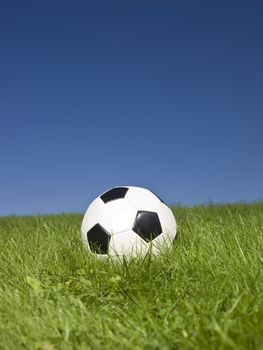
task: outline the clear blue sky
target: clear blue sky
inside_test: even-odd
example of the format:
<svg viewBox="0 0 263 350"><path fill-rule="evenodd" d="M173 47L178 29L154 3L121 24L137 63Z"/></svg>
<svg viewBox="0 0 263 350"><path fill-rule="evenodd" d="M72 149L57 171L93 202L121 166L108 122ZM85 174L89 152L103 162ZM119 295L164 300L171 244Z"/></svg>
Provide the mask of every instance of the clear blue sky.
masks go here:
<svg viewBox="0 0 263 350"><path fill-rule="evenodd" d="M84 211L93 198L111 186L128 184L149 187L170 203L194 204L213 200L217 202L263 200L263 1L134 0L76 1L11 1L0 2L0 215L15 214L48 213L64 211Z"/></svg>

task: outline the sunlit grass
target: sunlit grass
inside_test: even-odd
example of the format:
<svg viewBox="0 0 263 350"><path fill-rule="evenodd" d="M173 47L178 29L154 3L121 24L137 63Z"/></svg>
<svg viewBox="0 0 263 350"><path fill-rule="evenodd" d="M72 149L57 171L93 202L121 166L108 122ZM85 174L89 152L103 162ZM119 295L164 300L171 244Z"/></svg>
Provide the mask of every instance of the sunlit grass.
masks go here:
<svg viewBox="0 0 263 350"><path fill-rule="evenodd" d="M193 208L174 207L174 211L178 224L179 232L172 249L155 258L151 257L122 262L98 260L88 255L82 245L79 232L82 215L68 215L33 217L9 217L0 219L0 349L143 349L263 349L263 203L249 205L243 204L216 206L201 206Z"/></svg>

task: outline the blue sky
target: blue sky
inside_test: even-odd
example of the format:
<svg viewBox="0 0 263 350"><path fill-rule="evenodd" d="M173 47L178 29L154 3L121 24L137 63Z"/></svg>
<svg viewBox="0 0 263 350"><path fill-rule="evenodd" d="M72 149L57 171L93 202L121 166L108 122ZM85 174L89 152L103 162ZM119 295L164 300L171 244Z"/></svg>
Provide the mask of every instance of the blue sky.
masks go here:
<svg viewBox="0 0 263 350"><path fill-rule="evenodd" d="M53 1L11 1L0 3L0 215L50 213L65 211L84 211L91 200L109 187L128 184L149 187L168 202L189 205L211 201L219 202L263 200L263 1L149 1L141 0Z"/></svg>

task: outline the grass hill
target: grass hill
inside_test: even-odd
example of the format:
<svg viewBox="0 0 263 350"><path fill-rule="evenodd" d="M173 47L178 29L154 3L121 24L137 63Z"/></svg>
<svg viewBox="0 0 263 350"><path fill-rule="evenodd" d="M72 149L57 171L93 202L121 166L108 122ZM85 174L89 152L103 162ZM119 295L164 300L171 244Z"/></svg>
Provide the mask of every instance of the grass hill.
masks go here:
<svg viewBox="0 0 263 350"><path fill-rule="evenodd" d="M135 259L121 264L115 261L99 261L87 254L82 245L79 232L82 215L70 215L0 218L0 349L39 349L43 350L62 349L150 349L245 349L263 349L263 204L211 205L191 208L173 207L179 231L171 251L163 252L158 258Z"/></svg>

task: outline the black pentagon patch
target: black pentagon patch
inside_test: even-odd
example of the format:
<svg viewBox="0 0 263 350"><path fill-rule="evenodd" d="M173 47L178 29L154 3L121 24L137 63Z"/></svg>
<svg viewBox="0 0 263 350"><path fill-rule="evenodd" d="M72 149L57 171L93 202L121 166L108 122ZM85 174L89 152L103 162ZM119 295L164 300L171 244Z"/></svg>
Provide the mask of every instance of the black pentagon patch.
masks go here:
<svg viewBox="0 0 263 350"><path fill-rule="evenodd" d="M107 203L113 200L117 199L124 198L128 190L128 188L122 187L116 187L106 192L100 196L104 203Z"/></svg>
<svg viewBox="0 0 263 350"><path fill-rule="evenodd" d="M158 236L162 233L162 228L157 213L153 212L145 211L138 211L137 214L134 224L133 229L137 234L141 236L144 240L148 242L152 240Z"/></svg>
<svg viewBox="0 0 263 350"><path fill-rule="evenodd" d="M95 226L90 229L87 233L87 237L90 249L92 253L99 254L107 254L108 252L108 248L110 239L110 235L108 233L100 224L96 224Z"/></svg>

